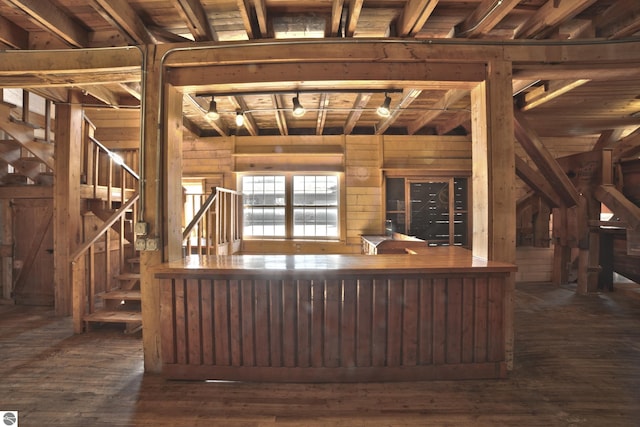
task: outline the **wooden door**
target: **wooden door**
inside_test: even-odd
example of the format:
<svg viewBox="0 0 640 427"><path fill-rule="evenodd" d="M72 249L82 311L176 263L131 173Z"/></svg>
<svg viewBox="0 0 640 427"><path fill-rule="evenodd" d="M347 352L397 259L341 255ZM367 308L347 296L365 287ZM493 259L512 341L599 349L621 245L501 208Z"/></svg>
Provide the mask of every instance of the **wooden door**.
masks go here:
<svg viewBox="0 0 640 427"><path fill-rule="evenodd" d="M15 244L14 259L14 297L16 304L54 306L54 285L53 274L54 266L53 243L53 199L15 199L12 204L14 240Z"/></svg>

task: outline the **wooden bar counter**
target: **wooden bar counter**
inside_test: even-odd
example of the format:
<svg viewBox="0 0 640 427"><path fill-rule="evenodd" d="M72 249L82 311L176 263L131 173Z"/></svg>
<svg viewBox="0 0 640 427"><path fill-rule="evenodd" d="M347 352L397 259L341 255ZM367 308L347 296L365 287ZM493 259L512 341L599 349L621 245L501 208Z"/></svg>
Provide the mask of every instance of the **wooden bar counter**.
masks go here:
<svg viewBox="0 0 640 427"><path fill-rule="evenodd" d="M513 265L486 261L472 257L469 251L456 247L434 247L416 255L246 255L192 257L159 266L155 273L161 287L162 354L164 375L170 379L308 382L404 381L438 379L500 378L506 376L505 349L505 285L508 275L516 269Z"/></svg>

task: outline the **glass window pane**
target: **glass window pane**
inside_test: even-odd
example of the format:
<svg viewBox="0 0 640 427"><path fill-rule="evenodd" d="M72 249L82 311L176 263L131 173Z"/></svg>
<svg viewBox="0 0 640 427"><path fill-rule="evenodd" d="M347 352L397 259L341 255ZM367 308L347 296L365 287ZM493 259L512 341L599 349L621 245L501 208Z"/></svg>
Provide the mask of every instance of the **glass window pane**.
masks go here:
<svg viewBox="0 0 640 427"><path fill-rule="evenodd" d="M243 219L244 229L243 231L245 236L258 236L281 237L286 235L285 216L285 176L244 176L242 179L242 187L244 207Z"/></svg>

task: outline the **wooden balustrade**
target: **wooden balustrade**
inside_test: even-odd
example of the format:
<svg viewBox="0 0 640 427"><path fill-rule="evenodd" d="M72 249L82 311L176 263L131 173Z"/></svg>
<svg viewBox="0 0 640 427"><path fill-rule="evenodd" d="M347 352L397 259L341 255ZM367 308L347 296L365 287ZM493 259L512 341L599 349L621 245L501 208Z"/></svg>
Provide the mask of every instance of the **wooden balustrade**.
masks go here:
<svg viewBox="0 0 640 427"><path fill-rule="evenodd" d="M185 205L185 213L189 212L192 219L183 232L183 245L185 254L193 254L208 255L237 253L240 249L242 217L241 195L238 191L215 187L209 196L199 194L186 196ZM187 207L191 207L191 211L187 211Z"/></svg>

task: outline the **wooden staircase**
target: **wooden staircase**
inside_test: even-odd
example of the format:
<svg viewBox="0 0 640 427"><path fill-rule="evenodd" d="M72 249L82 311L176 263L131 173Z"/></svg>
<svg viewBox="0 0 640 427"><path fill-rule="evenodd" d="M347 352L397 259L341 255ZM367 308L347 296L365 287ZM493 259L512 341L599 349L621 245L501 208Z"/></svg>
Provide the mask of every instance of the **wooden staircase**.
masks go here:
<svg viewBox="0 0 640 427"><path fill-rule="evenodd" d="M0 101L0 129L12 139L0 139L0 161L13 166L14 173L4 173L0 178L0 183L7 185L26 185L32 183L43 185L53 185L52 173L54 166L54 143L38 140L35 136L35 127L29 123L16 119L12 113L16 106Z"/></svg>
<svg viewBox="0 0 640 427"><path fill-rule="evenodd" d="M139 258L129 258L127 263L132 271L124 272L114 277L120 283L120 287L95 295L98 300L94 312L85 314L83 318L86 331L90 330L90 324L116 323L125 325L124 333L133 333L141 330L142 326L140 281L139 264Z"/></svg>

